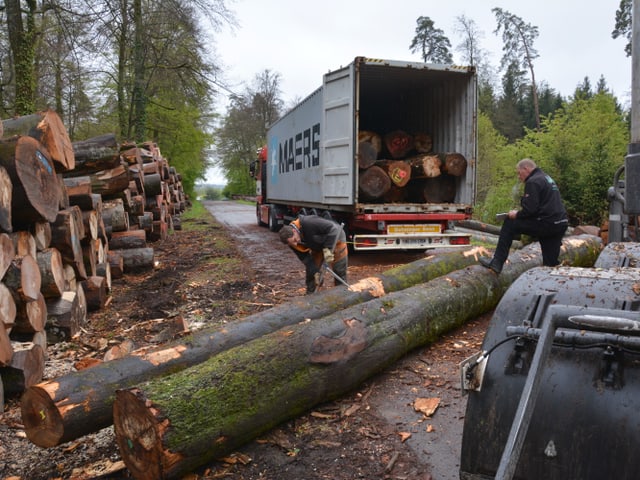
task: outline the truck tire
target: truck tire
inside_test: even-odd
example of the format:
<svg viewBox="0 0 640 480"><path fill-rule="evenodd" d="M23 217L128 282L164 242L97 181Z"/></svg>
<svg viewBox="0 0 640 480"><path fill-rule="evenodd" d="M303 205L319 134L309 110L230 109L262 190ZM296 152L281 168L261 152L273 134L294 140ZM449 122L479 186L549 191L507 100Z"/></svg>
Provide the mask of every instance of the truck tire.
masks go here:
<svg viewBox="0 0 640 480"><path fill-rule="evenodd" d="M257 225L262 227L267 225L263 222L262 223L260 212L260 205L257 205L256 208L256 215Z"/></svg>
<svg viewBox="0 0 640 480"><path fill-rule="evenodd" d="M277 232L281 229L281 225L278 222L277 213L275 208L270 208L269 213L269 220L268 227L271 232Z"/></svg>

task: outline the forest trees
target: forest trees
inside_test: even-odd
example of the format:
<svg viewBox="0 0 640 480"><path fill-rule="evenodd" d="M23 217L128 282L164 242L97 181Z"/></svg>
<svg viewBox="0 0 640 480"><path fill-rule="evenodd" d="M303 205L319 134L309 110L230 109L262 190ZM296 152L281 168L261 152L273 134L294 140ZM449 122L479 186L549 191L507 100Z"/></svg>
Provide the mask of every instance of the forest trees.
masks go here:
<svg viewBox="0 0 640 480"><path fill-rule="evenodd" d="M73 140L86 138L106 132L115 132L121 140L155 140L163 152L183 175L186 190L205 174L209 160L205 155L212 142L212 112L217 68L211 57L212 33L227 25L234 25L234 18L223 0L106 0L99 2L88 0L6 0L0 28L0 83L0 110L5 116L27 114L50 106L54 107L65 123Z"/></svg>
<svg viewBox="0 0 640 480"><path fill-rule="evenodd" d="M247 88L243 94L232 96L230 105L220 127L216 132L216 140L217 164L224 173L228 181L227 191L236 194L255 194L255 183L249 175L249 164L256 159L256 151L266 143L267 127L278 119L281 114L283 106L280 88L280 75L267 69L256 76L252 86Z"/></svg>

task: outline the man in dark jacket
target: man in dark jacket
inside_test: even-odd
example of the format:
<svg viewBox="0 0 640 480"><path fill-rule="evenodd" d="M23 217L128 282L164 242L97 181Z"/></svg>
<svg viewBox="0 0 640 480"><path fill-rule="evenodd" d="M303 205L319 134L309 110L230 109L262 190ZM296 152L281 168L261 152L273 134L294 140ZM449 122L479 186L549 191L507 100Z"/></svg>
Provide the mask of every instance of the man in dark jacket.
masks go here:
<svg viewBox="0 0 640 480"><path fill-rule="evenodd" d="M348 252L345 233L342 226L333 221L313 215L307 215L299 217L288 225L282 227L279 234L281 241L292 249L305 266L306 272L306 281L307 293L314 293L321 282L323 262L347 283ZM340 283L336 278L335 285Z"/></svg>
<svg viewBox="0 0 640 480"><path fill-rule="evenodd" d="M524 194L521 198L521 209L509 211L501 229L498 244L492 259L484 258L479 259L481 264L499 274L508 256L513 239L519 234L525 234L536 238L540 241L544 266L555 266L559 264L558 258L563 237L568 227L567 213L562 201L560 193L554 180L538 167L533 160L526 158L517 163L517 170L519 178L524 184Z"/></svg>

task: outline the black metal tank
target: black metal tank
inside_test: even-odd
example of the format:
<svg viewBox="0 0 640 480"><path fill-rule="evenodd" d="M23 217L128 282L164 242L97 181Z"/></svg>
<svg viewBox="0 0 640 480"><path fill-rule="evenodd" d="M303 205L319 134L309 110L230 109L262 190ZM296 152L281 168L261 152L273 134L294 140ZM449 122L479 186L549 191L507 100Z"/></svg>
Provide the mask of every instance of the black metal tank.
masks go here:
<svg viewBox="0 0 640 480"><path fill-rule="evenodd" d="M540 267L526 272L513 283L496 308L485 337L482 349L491 352L486 363L480 391L470 391L464 425L461 454L460 479L467 480L506 478L541 480L569 480L638 479L640 474L640 270L632 268L594 269ZM534 400L521 448L515 457L512 475L497 475L507 460L503 456L506 447L513 438L514 420L521 413L523 392L530 375L539 379L534 390L525 390L525 396ZM540 350L545 338L549 338L547 355Z"/></svg>

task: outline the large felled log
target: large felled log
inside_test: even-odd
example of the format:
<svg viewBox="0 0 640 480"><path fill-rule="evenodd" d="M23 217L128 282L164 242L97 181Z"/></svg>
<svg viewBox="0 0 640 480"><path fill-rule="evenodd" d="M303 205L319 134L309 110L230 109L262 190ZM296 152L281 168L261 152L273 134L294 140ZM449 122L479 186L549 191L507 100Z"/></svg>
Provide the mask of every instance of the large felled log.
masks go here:
<svg viewBox="0 0 640 480"><path fill-rule="evenodd" d="M0 165L0 232L11 232L12 230L11 212L12 204L12 192L13 188L10 176L4 167Z"/></svg>
<svg viewBox="0 0 640 480"><path fill-rule="evenodd" d="M36 260L29 255L24 255L26 256L14 258L9 266L3 280L6 285L14 294L14 296L24 302L28 302L38 300L40 294L41 282L41 274Z"/></svg>
<svg viewBox="0 0 640 480"><path fill-rule="evenodd" d="M107 292L107 285L105 277L95 276L91 276L86 280L81 282L86 299L87 311L93 311L98 310L104 307L106 303L108 295Z"/></svg>
<svg viewBox="0 0 640 480"><path fill-rule="evenodd" d="M36 139L26 136L0 140L0 166L5 168L11 179L13 187L11 206L12 210L11 215L13 227L27 225L32 222L44 220L51 222L55 220L59 206L61 192L56 172L47 150Z"/></svg>
<svg viewBox="0 0 640 480"><path fill-rule="evenodd" d="M442 160L436 155L418 155L420 156L412 157L406 161L411 165L412 171L412 178L416 179L421 178L429 178L438 177L441 173Z"/></svg>
<svg viewBox="0 0 640 480"><path fill-rule="evenodd" d="M397 130L392 132L391 132L384 135L384 144L392 159L401 159L406 157L414 148L414 137L401 130Z"/></svg>
<svg viewBox="0 0 640 480"><path fill-rule="evenodd" d="M124 272L133 272L152 269L154 265L154 250L150 247L144 247L140 248L136 248L116 250L110 250L114 252L116 251L121 255L123 262Z"/></svg>
<svg viewBox="0 0 640 480"><path fill-rule="evenodd" d="M10 331L14 325L16 314L16 306L15 301L11 292L4 284L0 282L0 328L8 329Z"/></svg>
<svg viewBox="0 0 640 480"><path fill-rule="evenodd" d="M416 152L421 153L431 153L433 146L433 141L431 135L424 133L415 133L414 136L414 148Z"/></svg>
<svg viewBox="0 0 640 480"><path fill-rule="evenodd" d="M84 226L82 222L82 214L80 210L76 205L68 209L59 211L54 223L52 225L52 240L51 245L59 251L65 261L72 265L78 278L83 279L87 279L87 274L83 258L83 253L81 241L84 231Z"/></svg>
<svg viewBox="0 0 640 480"><path fill-rule="evenodd" d="M81 141L73 142L72 145L74 151L76 164L74 171L69 174L73 175L84 175L95 172L115 168L120 165L119 146L114 133L109 133Z"/></svg>
<svg viewBox="0 0 640 480"><path fill-rule="evenodd" d="M139 229L131 229L131 230L120 232L113 232L109 244L110 249L115 250L137 248L146 248L146 234L145 230Z"/></svg>
<svg viewBox="0 0 640 480"><path fill-rule="evenodd" d="M411 174L412 168L410 164L401 160L381 160L376 162L376 165L383 169L387 174L393 184L398 187L403 187L408 183L411 178Z"/></svg>
<svg viewBox="0 0 640 480"><path fill-rule="evenodd" d="M86 324L86 305L82 305L76 291L64 291L61 297L47 300L47 322L46 327L48 339L52 343L59 341L68 341L78 333L81 325Z"/></svg>
<svg viewBox="0 0 640 480"><path fill-rule="evenodd" d="M35 139L45 147L51 156L51 159L58 165L60 171L74 170L75 166L75 159L74 150L67 131L60 117L55 111L49 109L45 111L29 115L7 119L2 121L4 133L4 139L15 135L22 136L29 136Z"/></svg>
<svg viewBox="0 0 640 480"><path fill-rule="evenodd" d="M302 322L225 351L200 364L167 377L156 378L135 388L117 391L114 407L114 428L122 459L136 479L175 478L231 451L286 420L292 419L316 405L339 397L390 365L414 348L430 343L444 333L494 308L511 283L523 272L539 264L540 259L528 255L513 261L500 277L482 266L472 266L408 289L352 307L311 322ZM597 256L591 255L591 265Z"/></svg>
<svg viewBox="0 0 640 480"><path fill-rule="evenodd" d="M33 343L24 343L12 342L13 355L10 363L6 366L0 368L0 376L5 389L5 394L21 394L27 388L41 381L43 376L45 363L45 357L44 352L41 346Z"/></svg>
<svg viewBox="0 0 640 480"><path fill-rule="evenodd" d="M8 234L4 233L0 233L0 279L2 279L15 257L15 251L14 244L11 238Z"/></svg>
<svg viewBox="0 0 640 480"><path fill-rule="evenodd" d="M38 446L51 447L111 425L113 393L116 389L135 385L146 379L167 374L204 361L212 355L288 326L309 319L314 320L348 307L410 287L475 263L480 252L472 249L458 252L444 251L427 258L389 270L378 277L366 279L353 285L349 289L338 287L292 301L226 325L223 330L213 329L195 332L187 343L178 343L150 351L140 351L121 359L96 366L89 370L76 372L35 386L26 391L21 402L22 418L28 438ZM577 265L588 265L597 255L599 239L590 237L566 244L561 258ZM530 248L525 258L537 259ZM537 260L541 263L539 254Z"/></svg>
<svg viewBox="0 0 640 480"><path fill-rule="evenodd" d="M467 167L467 160L463 155L459 153L454 152L444 154L443 171L449 174L449 175L458 176L465 174Z"/></svg>
<svg viewBox="0 0 640 480"><path fill-rule="evenodd" d="M97 172L90 175L92 191L95 193L105 196L116 194L121 192L128 188L129 182L129 177L128 168L124 165L121 164L114 168Z"/></svg>
<svg viewBox="0 0 640 480"><path fill-rule="evenodd" d="M375 165L360 172L359 177L358 184L360 196L362 200L375 200L383 197L388 192L391 187L391 180L385 171L381 168Z"/></svg>

